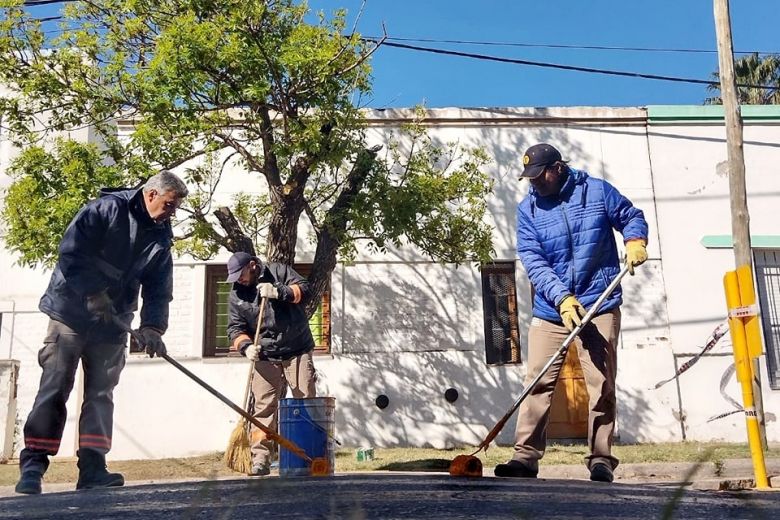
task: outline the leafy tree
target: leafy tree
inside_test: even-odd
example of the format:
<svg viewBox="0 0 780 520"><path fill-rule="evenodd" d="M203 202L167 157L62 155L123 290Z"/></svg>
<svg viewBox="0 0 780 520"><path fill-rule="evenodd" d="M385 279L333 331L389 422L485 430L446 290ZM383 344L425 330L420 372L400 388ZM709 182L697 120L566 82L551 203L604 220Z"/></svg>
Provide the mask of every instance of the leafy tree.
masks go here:
<svg viewBox="0 0 780 520"><path fill-rule="evenodd" d="M48 38L37 21L24 11L21 0L0 0L4 6L0 23L0 83L10 90L0 101L0 118L23 153L13 166L14 180L3 212L7 246L19 253L23 264L49 263L56 254L56 241L73 212L106 182L136 184L157 169L191 165L186 176L193 192L182 212L178 250L202 259L210 258L221 248L259 252L272 261L293 263L301 215L311 222L316 251L310 280L317 291L311 303L316 304L340 255L348 260L355 253L358 239L376 250L410 243L437 260L456 263L488 260L492 248L490 227L484 223L485 200L493 185L481 169L489 160L483 151L430 140L422 120L401 129L382 146L366 147L367 127L359 104L370 91L370 56L381 43L366 42L346 27L346 12L312 14L305 3L288 0L85 0L65 5L60 33ZM263 182L265 196L243 191L228 201L219 199L218 186L229 170L239 167ZM100 148L59 141L52 146L52 135L87 126L99 137ZM46 233L46 240L34 241L28 229ZM46 202L39 212L24 210ZM131 128L125 136L116 127Z"/></svg>
<svg viewBox="0 0 780 520"><path fill-rule="evenodd" d="M757 52L743 57L734 61L734 72L737 85L738 102L742 104L763 105L780 104L780 55L773 54L760 57ZM707 87L708 91L717 93L719 95L705 99L705 104L719 105L723 103L720 94L720 80L718 71L712 74L714 82ZM756 88L745 85L758 85L775 88Z"/></svg>

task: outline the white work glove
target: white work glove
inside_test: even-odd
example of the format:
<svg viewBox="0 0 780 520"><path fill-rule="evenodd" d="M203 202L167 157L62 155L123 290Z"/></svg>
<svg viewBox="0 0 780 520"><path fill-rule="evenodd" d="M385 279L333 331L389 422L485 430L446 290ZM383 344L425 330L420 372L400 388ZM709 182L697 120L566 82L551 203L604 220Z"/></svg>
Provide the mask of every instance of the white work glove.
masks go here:
<svg viewBox="0 0 780 520"><path fill-rule="evenodd" d="M153 358L157 355L167 354L167 350L159 332L151 327L144 327L138 331L141 341L146 353L149 354L149 358Z"/></svg>
<svg viewBox="0 0 780 520"><path fill-rule="evenodd" d="M115 313L112 301L105 290L85 297L86 307L89 313L99 318L102 322L106 323L111 322Z"/></svg>
<svg viewBox="0 0 780 520"><path fill-rule="evenodd" d="M259 293L261 297L271 299L279 299L279 292L277 288L273 284L269 283L260 283L259 286Z"/></svg>
<svg viewBox="0 0 780 520"><path fill-rule="evenodd" d="M251 344L245 349L244 354L247 359L253 362L259 360L260 348L258 345Z"/></svg>

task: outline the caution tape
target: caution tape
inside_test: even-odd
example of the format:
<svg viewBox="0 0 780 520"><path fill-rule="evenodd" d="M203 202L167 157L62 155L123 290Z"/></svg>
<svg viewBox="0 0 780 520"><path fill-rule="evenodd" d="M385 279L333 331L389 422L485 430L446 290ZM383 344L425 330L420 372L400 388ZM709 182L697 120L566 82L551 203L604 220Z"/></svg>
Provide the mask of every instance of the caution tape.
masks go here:
<svg viewBox="0 0 780 520"><path fill-rule="evenodd" d="M723 336L729 331L728 322L723 322L716 327L711 334L705 344L700 353L699 353L679 367L675 373L671 378L658 382L654 388L657 389L666 384L680 377L685 372L691 368L702 356L712 349Z"/></svg>
<svg viewBox="0 0 780 520"><path fill-rule="evenodd" d="M744 410L741 404L726 393L725 389L729 382L731 381L735 371L735 364L731 363L726 369L721 377L720 386L720 392L723 398L733 406L734 410L719 414L710 418L705 422L709 423L729 416L738 413L745 411L747 416L748 412ZM752 413L756 413L754 409Z"/></svg>

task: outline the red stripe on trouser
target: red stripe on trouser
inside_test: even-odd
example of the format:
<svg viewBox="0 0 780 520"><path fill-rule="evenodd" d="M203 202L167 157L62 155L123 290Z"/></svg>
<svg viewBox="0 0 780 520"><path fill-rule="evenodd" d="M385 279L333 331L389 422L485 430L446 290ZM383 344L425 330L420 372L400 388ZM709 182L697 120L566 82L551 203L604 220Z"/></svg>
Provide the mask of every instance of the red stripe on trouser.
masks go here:
<svg viewBox="0 0 780 520"><path fill-rule="evenodd" d="M30 437L25 437L25 447L29 449L41 450L45 451L49 454L55 455L59 450L61 439L54 439Z"/></svg>
<svg viewBox="0 0 780 520"><path fill-rule="evenodd" d="M111 447L111 438L106 436L94 434L80 434L79 439L79 447L92 447L103 448L109 450Z"/></svg>

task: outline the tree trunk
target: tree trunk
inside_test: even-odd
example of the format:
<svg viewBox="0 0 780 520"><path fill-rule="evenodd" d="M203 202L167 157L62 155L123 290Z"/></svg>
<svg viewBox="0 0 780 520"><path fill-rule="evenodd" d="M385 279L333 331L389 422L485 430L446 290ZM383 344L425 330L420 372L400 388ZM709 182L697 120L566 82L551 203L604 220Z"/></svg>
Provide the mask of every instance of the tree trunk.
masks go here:
<svg viewBox="0 0 780 520"><path fill-rule="evenodd" d="M309 300L306 304L306 310L307 316L311 317L316 310L321 300L322 296L329 287L331 275L336 266L339 241L331 234L329 230L323 230L319 237L315 254L312 270L308 278L311 289L311 296Z"/></svg>
<svg viewBox="0 0 780 520"><path fill-rule="evenodd" d="M256 253L251 239L245 235L239 223L228 207L221 207L214 211L214 214L220 223L226 234L226 241L225 246L229 251L234 253L239 251L246 252L254 256Z"/></svg>
<svg viewBox="0 0 780 520"><path fill-rule="evenodd" d="M320 231L311 274L308 278L312 291L310 299L306 305L307 316L311 316L319 305L322 295L328 287L330 282L330 276L336 265L338 250L346 233L349 222L348 214L354 198L362 187L373 166L376 155L381 148L380 144L371 148L362 150L359 154L347 179L346 185L328 212Z"/></svg>
<svg viewBox="0 0 780 520"><path fill-rule="evenodd" d="M287 186L272 187L271 199L274 209L270 220L267 245L267 261L292 265L295 261L297 237L297 230L300 216L304 209L303 189L298 188L292 189L286 195Z"/></svg>

